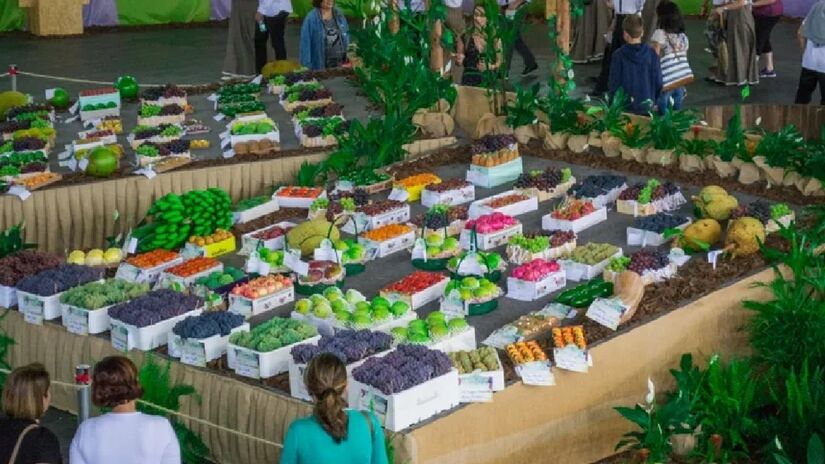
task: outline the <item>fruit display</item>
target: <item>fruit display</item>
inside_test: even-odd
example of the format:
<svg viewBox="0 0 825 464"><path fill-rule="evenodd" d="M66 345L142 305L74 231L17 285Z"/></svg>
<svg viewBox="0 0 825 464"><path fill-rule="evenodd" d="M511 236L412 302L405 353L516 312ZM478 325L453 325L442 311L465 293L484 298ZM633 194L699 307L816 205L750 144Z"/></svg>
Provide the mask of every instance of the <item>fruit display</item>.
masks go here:
<svg viewBox="0 0 825 464"><path fill-rule="evenodd" d="M116 134L121 134L123 131L121 118L113 116L108 116L103 119L100 122L96 127L96 129L103 130L109 130Z"/></svg>
<svg viewBox="0 0 825 464"><path fill-rule="evenodd" d="M203 286L211 290L215 290L221 287L230 285L246 277L244 273L239 269L226 265L222 271L213 272L208 275L200 277L195 281L195 285Z"/></svg>
<svg viewBox="0 0 825 464"><path fill-rule="evenodd" d="M448 373L453 367L450 358L441 351L431 350L422 346L402 345L385 356L368 358L362 365L354 369L352 373L354 379L359 382L373 387L387 395L401 392Z"/></svg>
<svg viewBox="0 0 825 464"><path fill-rule="evenodd" d="M389 224L384 226L364 232L361 236L366 239L377 242L381 242L393 239L414 231L410 226L403 224Z"/></svg>
<svg viewBox="0 0 825 464"><path fill-rule="evenodd" d="M20 137L12 141L12 150L16 152L21 152L43 150L47 149L48 142L38 137L25 136L27 137Z"/></svg>
<svg viewBox="0 0 825 464"><path fill-rule="evenodd" d="M213 258L203 257L196 257L179 264L166 269L166 273L185 278L208 271L209 270L221 266L221 262Z"/></svg>
<svg viewBox="0 0 825 464"><path fill-rule="evenodd" d="M696 195L691 198L695 208L696 217L703 218L713 219L717 221L727 220L730 216L734 209L738 208L738 200L733 196L729 194L721 187L712 185L705 187Z"/></svg>
<svg viewBox="0 0 825 464"><path fill-rule="evenodd" d="M352 213L356 211L357 207L356 201L352 198L348 197L344 197L337 201L326 197L315 199L310 206L310 217L316 217L323 214L327 221L333 222L343 214L348 213Z"/></svg>
<svg viewBox="0 0 825 464"><path fill-rule="evenodd" d="M424 188L428 191L436 192L440 193L452 190L456 190L471 186L472 184L466 180L460 179L449 179L439 183L427 184Z"/></svg>
<svg viewBox="0 0 825 464"><path fill-rule="evenodd" d="M66 259L67 263L72 264L91 266L111 265L118 264L123 258L123 251L119 248L110 248L105 251L101 249L93 249L86 252L79 250L74 250L70 252Z"/></svg>
<svg viewBox="0 0 825 464"><path fill-rule="evenodd" d="M649 231L660 234L664 233L668 229L672 229L686 224L690 222L689 218L682 216L674 215L662 212L654 215L635 217L630 227L641 230Z"/></svg>
<svg viewBox="0 0 825 464"><path fill-rule="evenodd" d="M257 250L259 259L262 262L267 263L270 267L270 272L285 269L284 260L284 256L285 252L282 250L270 250L264 247L262 247Z"/></svg>
<svg viewBox="0 0 825 464"><path fill-rule="evenodd" d="M316 101L319 104L331 102L332 95L330 91L322 86L320 83L305 83L293 85L286 89L281 98L282 102L291 103L299 103L289 106L288 111L300 105L308 105Z"/></svg>
<svg viewBox="0 0 825 464"><path fill-rule="evenodd" d="M620 248L608 243L599 243L591 242L584 245L579 246L566 256L566 258L577 263L588 265L595 265L610 258L618 252L620 251Z"/></svg>
<svg viewBox="0 0 825 464"><path fill-rule="evenodd" d="M470 351L460 351L448 353L453 365L459 372L459 374L469 374L478 371L487 372L501 369L495 349L490 347L483 347L478 349Z"/></svg>
<svg viewBox="0 0 825 464"><path fill-rule="evenodd" d="M503 196L498 196L488 201L482 202L481 205L486 206L490 208L496 209L519 203L528 200L532 197L522 194L518 193L514 193Z"/></svg>
<svg viewBox="0 0 825 464"><path fill-rule="evenodd" d="M297 301L295 305L295 313L305 316L310 315L318 319L335 319L337 326L359 328L372 328L398 318L410 315L410 306L402 301L397 301L391 304L386 298L378 296L369 301L358 290L350 289L344 292L336 287L329 287L321 294L315 294Z"/></svg>
<svg viewBox="0 0 825 464"><path fill-rule="evenodd" d="M179 156L190 157L191 140L178 139L162 143L146 142L142 144L135 150L136 154L140 159L142 165L155 161L151 159L141 159L144 158L153 158L173 156Z"/></svg>
<svg viewBox="0 0 825 464"><path fill-rule="evenodd" d="M521 341L506 346L505 350L515 365L517 365L537 361L547 361L548 358L536 341Z"/></svg>
<svg viewBox="0 0 825 464"><path fill-rule="evenodd" d="M571 193L575 198L584 199L593 199L619 189L626 185L626 177L617 175L594 175L586 178L582 181L575 184L571 189Z"/></svg>
<svg viewBox="0 0 825 464"><path fill-rule="evenodd" d="M440 178L434 174L430 173L423 173L410 176L396 181L395 184L406 189L410 189L418 187L423 188L431 184L437 184L442 182Z"/></svg>
<svg viewBox="0 0 825 464"><path fill-rule="evenodd" d="M261 205L267 203L272 200L270 196L262 195L264 196L258 196L237 201L233 207L233 212L238 212L247 210Z"/></svg>
<svg viewBox="0 0 825 464"><path fill-rule="evenodd" d="M51 296L90 282L101 280L104 276L104 271L99 268L83 266L71 264L64 264L57 267L45 270L33 275L28 275L19 280L16 286L17 290L28 293L41 296Z"/></svg>
<svg viewBox="0 0 825 464"><path fill-rule="evenodd" d="M322 336L317 345L309 344L298 344L289 351L295 363L300 364L307 364L314 358L323 353L333 354L346 364L351 364L373 355L391 349L392 337L385 333L366 330L342 330L337 332L332 336Z"/></svg>
<svg viewBox="0 0 825 464"><path fill-rule="evenodd" d="M313 78L307 69L302 69L283 74L273 75L269 80L269 84L273 86L292 86L298 84L308 84L317 82L314 77Z"/></svg>
<svg viewBox="0 0 825 464"><path fill-rule="evenodd" d="M549 275L560 271L561 267L557 261L553 260L536 259L516 267L512 272L512 277L521 280L531 282L537 282L543 280Z"/></svg>
<svg viewBox="0 0 825 464"><path fill-rule="evenodd" d="M663 269L670 265L670 261L667 253L661 250L646 248L633 253L628 257L616 257L611 260L606 269L616 273L626 270L635 272L641 275L648 271L653 271Z"/></svg>
<svg viewBox="0 0 825 464"><path fill-rule="evenodd" d="M548 167L543 170L534 170L527 173L521 173L514 183L513 187L515 191L525 193L537 197L538 201L546 201L557 197L564 194L575 181L570 168L564 168L560 169L552 167Z"/></svg>
<svg viewBox="0 0 825 464"><path fill-rule="evenodd" d="M185 107L187 100L187 94L185 90L173 84L168 84L161 86L151 87L142 91L140 97L143 102L158 104L171 103L175 103Z"/></svg>
<svg viewBox="0 0 825 464"><path fill-rule="evenodd" d="M234 95L229 95L219 96L217 100L218 110L226 106L235 104L253 102L257 102L259 97L255 94L236 94Z"/></svg>
<svg viewBox="0 0 825 464"><path fill-rule="evenodd" d="M565 202L551 212L551 217L555 219L569 221L575 221L596 211L597 209L591 201L575 199L571 199Z"/></svg>
<svg viewBox="0 0 825 464"><path fill-rule="evenodd" d="M192 190L182 195L168 194L163 196L153 203L147 212L147 217L151 217L152 221L133 230L132 237L139 240L138 251L143 252L161 248L170 250L180 248L191 235L204 236L211 234L218 228L229 230L232 225L231 198L224 190L217 188L211 188L207 190Z"/></svg>
<svg viewBox="0 0 825 464"><path fill-rule="evenodd" d="M357 211L368 216L377 216L395 211L406 207L406 203L394 200L381 200L369 204L358 207Z"/></svg>
<svg viewBox="0 0 825 464"><path fill-rule="evenodd" d="M487 167L492 167L512 161L519 157L518 146L515 136L508 134L489 134L473 142L471 146L472 158L472 165Z"/></svg>
<svg viewBox="0 0 825 464"><path fill-rule="evenodd" d="M333 283L340 280L344 277L344 269L337 262L327 261L313 260L309 262L309 270L306 276L299 276L298 281L303 285L316 285Z"/></svg>
<svg viewBox="0 0 825 464"><path fill-rule="evenodd" d="M45 119L50 119L54 109L51 105L36 103L24 103L28 101L27 96L18 92L2 92L0 96L7 97L12 97L12 99L18 99L22 97L21 105L13 104L6 106L5 117L6 120L22 120ZM4 111L0 111L0 117L3 116Z"/></svg>
<svg viewBox="0 0 825 464"><path fill-rule="evenodd" d="M58 181L62 179L62 175L58 173L48 172L43 172L15 180L15 183L19 184L28 190L34 190Z"/></svg>
<svg viewBox="0 0 825 464"><path fill-rule="evenodd" d="M762 222L752 217L744 217L733 220L729 225L725 239L725 246L724 250L733 257L751 255L759 251L761 243L764 243L765 237L765 228Z"/></svg>
<svg viewBox="0 0 825 464"><path fill-rule="evenodd" d="M569 306L575 308L586 308L590 306L596 298L606 298L613 295L614 287L614 283L598 278L593 279L561 292L555 299L557 303Z"/></svg>
<svg viewBox="0 0 825 464"><path fill-rule="evenodd" d="M258 135L267 134L273 132L277 132L277 128L273 120L269 118L260 119L249 121L237 121L232 124L230 128L230 135Z"/></svg>
<svg viewBox="0 0 825 464"><path fill-rule="evenodd" d="M265 241L272 240L285 235L293 228L278 225L274 225L265 229L252 233L251 237L254 239L259 240Z"/></svg>
<svg viewBox="0 0 825 464"><path fill-rule="evenodd" d="M172 333L184 339L204 339L215 336L226 337L236 328L244 324L244 317L234 313L222 311L215 311L187 317L176 323L172 329Z"/></svg>
<svg viewBox="0 0 825 464"><path fill-rule="evenodd" d="M544 334L549 333L552 327L559 326L567 317L572 309L572 307L558 303L552 302L545 305L542 309L524 314L517 319L495 330L491 334L483 343L503 350L508 344L530 339L534 339Z"/></svg>
<svg viewBox="0 0 825 464"><path fill-rule="evenodd" d="M238 115L257 112L266 110L266 105L262 102L255 99L249 100L246 98L240 98L245 101L223 103L219 107L219 111L226 116L231 118Z"/></svg>
<svg viewBox="0 0 825 464"><path fill-rule="evenodd" d="M364 263L368 257L364 246L351 239L346 239L342 240L339 240L333 243L335 250L340 254L342 264L349 264Z"/></svg>
<svg viewBox="0 0 825 464"><path fill-rule="evenodd" d="M379 185L391 182L393 178L387 173L370 169L358 169L343 173L339 177L339 181L346 181L357 187L365 187ZM380 190L375 190L369 193L374 193Z"/></svg>
<svg viewBox="0 0 825 464"><path fill-rule="evenodd" d="M127 259L126 262L131 265L143 269L151 269L165 264L179 258L179 253L163 249L157 249L152 251L136 255Z"/></svg>
<svg viewBox="0 0 825 464"><path fill-rule="evenodd" d="M201 308L204 301L199 297L167 289L160 289L151 291L139 297L126 302L115 305L109 309L109 318L140 328L156 324L165 320L171 319Z"/></svg>
<svg viewBox="0 0 825 464"><path fill-rule="evenodd" d="M673 246L681 248L687 251L699 251L706 250L715 244L720 241L722 229L720 223L713 219L701 219L692 223L678 236L674 239Z"/></svg>
<svg viewBox="0 0 825 464"><path fill-rule="evenodd" d="M185 110L183 106L173 103L161 105L145 103L140 105L138 112L138 125L151 126L163 124L174 124L183 122L185 119Z"/></svg>
<svg viewBox="0 0 825 464"><path fill-rule="evenodd" d="M476 219L468 220L465 224L464 230L471 230L475 229L477 233L484 234L489 234L513 227L519 224L515 218L499 212L494 212L492 213L483 215Z"/></svg>
<svg viewBox="0 0 825 464"><path fill-rule="evenodd" d="M293 319L275 317L255 327L250 331L239 331L230 335L229 342L234 345L260 352L269 352L301 342L317 335L317 329L311 324Z"/></svg>
<svg viewBox="0 0 825 464"><path fill-rule="evenodd" d="M277 274L259 277L252 279L247 282L233 288L229 294L243 297L252 300L266 297L280 292L291 287L292 283L291 279L282 275Z"/></svg>
<svg viewBox="0 0 825 464"><path fill-rule="evenodd" d="M426 247L425 251L427 259L444 259L456 256L462 251L459 245L459 239L452 237L444 237L443 234L435 233L426 236L424 239Z"/></svg>
<svg viewBox="0 0 825 464"><path fill-rule="evenodd" d="M0 259L0 285L8 287L16 287L19 281L25 277L35 275L47 270L57 268L63 261L62 257L57 255L40 251L28 249L23 249Z"/></svg>
<svg viewBox="0 0 825 464"><path fill-rule="evenodd" d="M679 187L669 181L662 183L656 179L650 179L643 183L637 183L622 190L619 195L618 199L626 201L636 201L641 204L646 204L680 192Z"/></svg>
<svg viewBox="0 0 825 464"><path fill-rule="evenodd" d="M447 264L447 269L451 272L460 276L469 275L478 275L476 274L465 274L459 267L465 261L474 261L475 263L472 267L481 271L484 276L488 276L493 282L499 279L489 277L489 275L497 271L503 271L506 267L506 262L502 259L501 255L495 252L486 252L479 251L475 252L465 252L456 257L451 258Z"/></svg>
<svg viewBox="0 0 825 464"><path fill-rule="evenodd" d="M259 84L245 83L238 83L234 84L228 84L220 87L217 92L218 97L225 97L231 95L258 94L261 92L261 88Z"/></svg>
<svg viewBox="0 0 825 464"><path fill-rule="evenodd" d="M211 145L208 139L194 139L190 141L190 149L206 149L210 148Z"/></svg>
<svg viewBox="0 0 825 464"><path fill-rule="evenodd" d="M63 293L60 298L60 303L89 310L95 310L137 298L149 292L151 287L146 283L133 283L118 279L109 279L104 282L91 282L68 290Z"/></svg>
<svg viewBox="0 0 825 464"><path fill-rule="evenodd" d="M352 121L346 120L339 116L330 117L302 120L296 127L296 134L299 138L302 146L313 147L332 145L337 143L337 137L346 134L349 130Z"/></svg>
<svg viewBox="0 0 825 464"><path fill-rule="evenodd" d="M587 344L585 339L583 326L576 326L556 327L552 329L553 346L560 349L570 345L574 345L583 350L587 349Z"/></svg>
<svg viewBox="0 0 825 464"><path fill-rule="evenodd" d="M21 92L15 91L4 91L0 93L0 119L7 118L12 120L18 108L33 107L35 106L29 103L29 96ZM37 105L41 107L46 105Z"/></svg>
<svg viewBox="0 0 825 464"><path fill-rule="evenodd" d="M46 171L48 168L48 159L46 155L43 151L32 151L28 152L12 152L7 155L0 156L0 177L15 177L21 174Z"/></svg>
<svg viewBox="0 0 825 464"><path fill-rule="evenodd" d="M211 234L204 236L193 235L187 240L190 244L201 247L217 243L234 238L233 234L227 230L218 228Z"/></svg>
<svg viewBox="0 0 825 464"><path fill-rule="evenodd" d="M289 186L287 187L282 187L276 192L276 196L282 197L305 198L316 198L324 193L324 189L319 187L295 187Z"/></svg>
<svg viewBox="0 0 825 464"><path fill-rule="evenodd" d="M381 292L395 293L405 295L411 295L425 290L444 281L447 277L439 273L420 271L416 271L389 285L383 288Z"/></svg>
<svg viewBox="0 0 825 464"><path fill-rule="evenodd" d="M337 227L322 218L318 218L304 222L294 227L287 232L286 236L289 247L295 249L300 249L302 255L307 256L311 255L315 249L319 247L322 240L328 238L334 242L340 239L340 233Z"/></svg>
<svg viewBox="0 0 825 464"><path fill-rule="evenodd" d="M522 264L537 258L551 259L559 257L575 248L576 244L576 234L571 231L561 231L557 230L547 232L527 234L517 234L509 238L506 252L509 262L516 264Z"/></svg>
<svg viewBox="0 0 825 464"><path fill-rule="evenodd" d="M418 227L424 227L427 229L436 231L445 229L454 224L459 224L463 227L463 222L468 220L468 207L464 205L449 206L436 204L429 209L426 213L420 214L411 219L411 223ZM454 232L448 229L448 233Z"/></svg>
<svg viewBox="0 0 825 464"><path fill-rule="evenodd" d="M450 281L445 289L444 294L447 297L451 296L452 292L456 292L459 299L463 302L471 304L478 304L487 302L496 299L502 295L502 290L497 285L486 278L479 278L472 276L468 276L460 279L455 279Z"/></svg>
<svg viewBox="0 0 825 464"><path fill-rule="evenodd" d="M309 107L303 106L299 106L293 109L292 114L294 124L295 123L308 119L323 118L329 118L337 116L343 116L343 109L341 105L333 102L322 106L313 106Z"/></svg>
<svg viewBox="0 0 825 464"><path fill-rule="evenodd" d="M148 141L159 142L171 140L175 138L178 138L183 135L183 130L180 126L169 124L163 124L156 126L151 126L139 125L134 128L131 133L133 137L136 141Z"/></svg>

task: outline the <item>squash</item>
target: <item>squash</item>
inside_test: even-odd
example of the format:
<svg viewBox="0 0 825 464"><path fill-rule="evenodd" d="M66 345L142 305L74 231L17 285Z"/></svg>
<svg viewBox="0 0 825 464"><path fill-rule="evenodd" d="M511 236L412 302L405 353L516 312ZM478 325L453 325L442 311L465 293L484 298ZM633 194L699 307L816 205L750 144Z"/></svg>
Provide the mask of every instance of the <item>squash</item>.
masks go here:
<svg viewBox="0 0 825 464"><path fill-rule="evenodd" d="M614 285L614 296L618 298L627 306L627 310L620 320L620 324L628 322L634 315L644 295L644 284L641 276L635 272L626 270L620 273L616 278Z"/></svg>

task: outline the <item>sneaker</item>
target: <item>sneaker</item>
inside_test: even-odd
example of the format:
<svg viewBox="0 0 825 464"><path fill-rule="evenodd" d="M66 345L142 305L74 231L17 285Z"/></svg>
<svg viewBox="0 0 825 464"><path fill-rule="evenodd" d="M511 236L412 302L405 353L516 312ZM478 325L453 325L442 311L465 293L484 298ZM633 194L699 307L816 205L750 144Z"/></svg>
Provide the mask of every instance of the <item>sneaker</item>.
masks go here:
<svg viewBox="0 0 825 464"><path fill-rule="evenodd" d="M774 69L769 71L765 69L762 69L759 74L760 78L773 78L777 77L777 74Z"/></svg>
<svg viewBox="0 0 825 464"><path fill-rule="evenodd" d="M524 76L528 75L538 69L538 65L534 63L532 66L526 66L520 75Z"/></svg>

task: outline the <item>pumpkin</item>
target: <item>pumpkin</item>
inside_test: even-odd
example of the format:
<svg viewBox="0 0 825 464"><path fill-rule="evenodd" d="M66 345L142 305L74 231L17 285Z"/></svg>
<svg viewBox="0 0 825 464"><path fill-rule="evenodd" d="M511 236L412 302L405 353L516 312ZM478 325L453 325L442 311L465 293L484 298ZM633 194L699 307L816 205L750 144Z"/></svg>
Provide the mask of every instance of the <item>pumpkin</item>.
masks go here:
<svg viewBox="0 0 825 464"><path fill-rule="evenodd" d="M614 296L620 299L623 304L627 306L627 310L620 320L620 324L628 322L634 315L641 301L644 294L644 284L642 278L638 273L631 271L622 271L616 278L614 285Z"/></svg>

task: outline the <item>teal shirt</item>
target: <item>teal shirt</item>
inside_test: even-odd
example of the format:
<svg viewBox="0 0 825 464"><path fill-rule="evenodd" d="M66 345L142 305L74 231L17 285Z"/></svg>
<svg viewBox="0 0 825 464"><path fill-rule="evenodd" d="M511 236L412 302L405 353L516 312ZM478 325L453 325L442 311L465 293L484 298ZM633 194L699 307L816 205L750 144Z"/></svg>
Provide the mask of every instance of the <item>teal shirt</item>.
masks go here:
<svg viewBox="0 0 825 464"><path fill-rule="evenodd" d="M370 437L370 429L366 419L362 413L356 410L347 410L348 420L348 429L347 436L340 443L336 443L333 439L312 416L295 420L288 428L281 457L280 464L388 464L382 427L373 413L368 413L372 422L373 433Z"/></svg>

